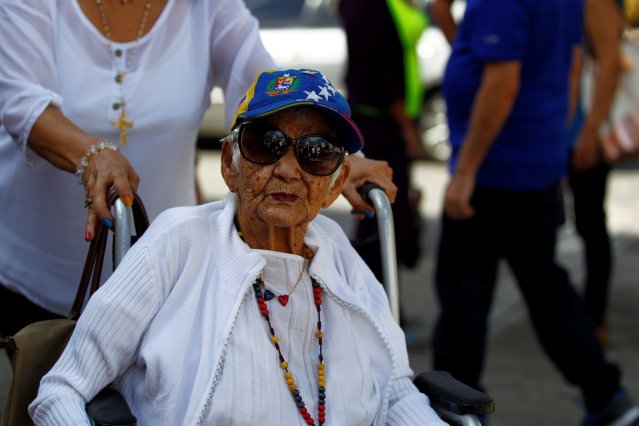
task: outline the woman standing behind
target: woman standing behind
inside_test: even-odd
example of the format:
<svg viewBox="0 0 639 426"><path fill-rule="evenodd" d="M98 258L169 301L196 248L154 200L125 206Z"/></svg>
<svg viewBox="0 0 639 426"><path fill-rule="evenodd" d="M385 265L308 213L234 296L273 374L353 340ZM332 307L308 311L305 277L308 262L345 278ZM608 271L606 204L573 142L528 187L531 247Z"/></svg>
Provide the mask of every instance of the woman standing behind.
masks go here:
<svg viewBox="0 0 639 426"><path fill-rule="evenodd" d="M87 249L81 238L92 240L97 220L110 225L112 218L104 203L107 189L113 185L125 203L131 203L133 191L137 191L145 202L151 220L166 208L196 203L194 176L195 143L200 121L210 105L210 93L214 84L224 88L228 117L258 70L276 66L259 39L258 23L241 0L0 0L0 173L0 312L0 335L11 335L32 321L68 315ZM368 170L371 180L392 191L388 166L378 161ZM347 199L362 203L352 186Z"/></svg>

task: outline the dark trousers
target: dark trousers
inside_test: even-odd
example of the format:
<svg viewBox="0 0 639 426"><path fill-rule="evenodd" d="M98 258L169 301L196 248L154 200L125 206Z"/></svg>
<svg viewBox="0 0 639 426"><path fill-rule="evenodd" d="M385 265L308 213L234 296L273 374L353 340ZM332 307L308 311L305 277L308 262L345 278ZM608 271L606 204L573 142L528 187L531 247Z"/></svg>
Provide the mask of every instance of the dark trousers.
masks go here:
<svg viewBox="0 0 639 426"><path fill-rule="evenodd" d="M459 380L481 390L480 380L486 348L487 323L495 286L499 260L505 259L513 272L528 309L535 332L544 350L566 379L581 388L587 408L593 412L599 411L610 399L619 386L620 375L617 368L607 362L595 336L583 303L571 284L567 272L555 262L556 231L562 218L561 192L558 186L545 191L531 192L511 192L478 187L471 200L477 214L469 220L453 221L444 215L436 269L436 288L441 308L433 338L434 368L448 371Z"/></svg>
<svg viewBox="0 0 639 426"><path fill-rule="evenodd" d="M584 296L586 307L594 326L601 326L605 322L613 258L610 237L608 231L605 204L607 181L611 167L607 164L601 161L597 166L583 173L578 172L571 168L569 175L570 188L573 196L574 214L576 229L583 242L585 273Z"/></svg>
<svg viewBox="0 0 639 426"><path fill-rule="evenodd" d="M42 308L38 305L34 304L21 295L10 290L0 283L0 337L10 336L15 334L22 328L31 323L43 320L49 319L64 318L60 316Z"/></svg>

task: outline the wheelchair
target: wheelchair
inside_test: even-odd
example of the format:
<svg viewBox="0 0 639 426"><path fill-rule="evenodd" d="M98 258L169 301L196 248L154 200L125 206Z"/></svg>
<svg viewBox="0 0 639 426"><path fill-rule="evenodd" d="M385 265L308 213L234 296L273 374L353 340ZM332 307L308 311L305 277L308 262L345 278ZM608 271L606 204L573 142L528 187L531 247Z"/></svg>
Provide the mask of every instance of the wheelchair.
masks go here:
<svg viewBox="0 0 639 426"><path fill-rule="evenodd" d="M467 426L481 426L479 418L493 412L495 404L491 397L460 382L444 371L430 371L418 375L414 380L416 387L429 398L433 408L441 418L452 425ZM382 269L384 273L384 286L388 296L394 318L399 322L399 298L393 222L389 201L382 189L374 185L367 184L360 188L360 193L376 208L382 254ZM88 414L94 426L136 426L137 421L121 394L111 387L107 387L85 406ZM113 246L115 267L131 245L131 234L129 210L118 198L114 204L114 233Z"/></svg>

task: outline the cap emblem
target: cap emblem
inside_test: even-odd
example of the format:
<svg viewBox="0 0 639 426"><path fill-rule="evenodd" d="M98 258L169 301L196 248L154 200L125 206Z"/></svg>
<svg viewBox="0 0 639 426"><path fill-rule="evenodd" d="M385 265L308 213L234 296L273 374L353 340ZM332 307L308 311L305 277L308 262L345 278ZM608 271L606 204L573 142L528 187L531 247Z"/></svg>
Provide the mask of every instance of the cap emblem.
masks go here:
<svg viewBox="0 0 639 426"><path fill-rule="evenodd" d="M290 76L290 74L285 74L271 80L267 86L266 93L271 96L284 95L296 91L300 83L296 76Z"/></svg>

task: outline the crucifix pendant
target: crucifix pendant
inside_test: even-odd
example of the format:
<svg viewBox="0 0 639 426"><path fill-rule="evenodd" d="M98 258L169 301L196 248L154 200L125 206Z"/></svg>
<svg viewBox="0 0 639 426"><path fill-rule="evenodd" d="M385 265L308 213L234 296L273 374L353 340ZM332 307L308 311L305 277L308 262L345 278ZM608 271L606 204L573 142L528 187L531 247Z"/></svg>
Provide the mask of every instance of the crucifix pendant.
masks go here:
<svg viewBox="0 0 639 426"><path fill-rule="evenodd" d="M120 133L120 139L119 141L120 145L127 145L127 139L126 130L134 127L132 121L127 121L127 115L123 110L120 114L118 121L113 121L112 123L113 127L119 129Z"/></svg>

